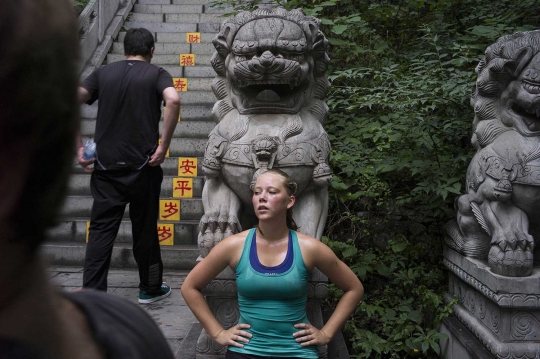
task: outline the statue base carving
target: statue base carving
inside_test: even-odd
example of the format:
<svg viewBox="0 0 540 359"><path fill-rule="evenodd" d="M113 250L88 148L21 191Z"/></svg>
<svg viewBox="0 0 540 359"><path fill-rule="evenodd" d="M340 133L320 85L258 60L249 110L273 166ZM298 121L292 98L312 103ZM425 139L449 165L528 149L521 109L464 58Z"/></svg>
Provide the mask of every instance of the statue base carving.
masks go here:
<svg viewBox="0 0 540 359"><path fill-rule="evenodd" d="M445 246L444 253L444 264L449 270L449 288L444 300L448 303L455 298L459 301L453 306L454 315L484 346L495 358L506 359L537 359L540 352L540 268L534 268L531 276L516 278L503 276L493 273L486 261L478 259L466 257Z"/></svg>
<svg viewBox="0 0 540 359"><path fill-rule="evenodd" d="M230 328L238 322L239 314L237 296L237 290L234 272L229 268L227 268L208 284L203 291L206 300L211 310L216 318L224 328ZM306 310L310 323L319 328L323 327L323 319L321 307L322 301L326 298L328 291L328 278L316 269L311 276L308 287L308 300ZM197 342L197 359L221 359L225 357L226 347L219 345L213 341L203 328ZM327 346L321 346L319 349L319 359L328 359Z"/></svg>

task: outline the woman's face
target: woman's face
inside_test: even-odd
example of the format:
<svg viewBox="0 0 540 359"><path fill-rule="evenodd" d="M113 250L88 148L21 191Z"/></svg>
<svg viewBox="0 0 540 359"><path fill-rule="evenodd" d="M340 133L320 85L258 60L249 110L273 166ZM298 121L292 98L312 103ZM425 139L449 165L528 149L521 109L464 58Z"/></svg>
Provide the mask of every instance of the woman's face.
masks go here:
<svg viewBox="0 0 540 359"><path fill-rule="evenodd" d="M257 217L260 220L282 216L285 216L288 208L291 208L294 204L295 200L295 196L289 196L284 185L284 179L279 175L270 173L260 175L256 182L252 199L252 203Z"/></svg>

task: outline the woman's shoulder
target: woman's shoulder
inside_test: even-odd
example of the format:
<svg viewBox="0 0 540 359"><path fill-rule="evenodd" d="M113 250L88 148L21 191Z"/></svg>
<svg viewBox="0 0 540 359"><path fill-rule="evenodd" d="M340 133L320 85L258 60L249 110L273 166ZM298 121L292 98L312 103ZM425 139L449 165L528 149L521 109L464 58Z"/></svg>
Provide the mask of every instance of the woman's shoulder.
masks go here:
<svg viewBox="0 0 540 359"><path fill-rule="evenodd" d="M251 230L247 230L232 235L227 237L223 239L220 243L224 243L221 245L229 247L230 246L243 245L250 231Z"/></svg>
<svg viewBox="0 0 540 359"><path fill-rule="evenodd" d="M321 241L315 238L303 233L296 231L296 233L300 247L304 250L315 251L320 250L321 246L325 246Z"/></svg>

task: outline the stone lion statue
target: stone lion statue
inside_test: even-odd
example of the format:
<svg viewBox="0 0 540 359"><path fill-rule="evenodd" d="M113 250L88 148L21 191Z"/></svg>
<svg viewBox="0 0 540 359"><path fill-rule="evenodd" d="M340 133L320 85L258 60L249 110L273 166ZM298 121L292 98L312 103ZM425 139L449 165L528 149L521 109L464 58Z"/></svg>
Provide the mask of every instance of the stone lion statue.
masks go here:
<svg viewBox="0 0 540 359"><path fill-rule="evenodd" d="M471 103L475 113L472 142L477 151L469 166L466 176L467 193L459 197L456 204L457 221L451 221L447 226L446 244L464 255L488 260L491 270L498 274L508 276L527 276L532 273L534 257L540 258L534 250L536 241L540 240L540 30L503 36L486 50L485 55L476 68L477 79Z"/></svg>
<svg viewBox="0 0 540 359"><path fill-rule="evenodd" d="M288 173L298 185L294 217L302 232L320 239L326 218L328 197L327 187L331 179L331 172L328 163L330 147L323 125L327 116L328 108L323 100L330 86L325 74L329 61L326 51L328 42L319 29L320 21L313 17L304 16L302 10L260 9L253 12L242 12L224 21L221 30L213 41L216 51L211 62L217 74L212 87L218 100L212 110L217 124L209 136L203 163L203 171L207 179L203 191L204 214L200 222L198 244L203 258L222 239L256 223L251 203L251 185L260 174L271 168L278 168Z"/></svg>

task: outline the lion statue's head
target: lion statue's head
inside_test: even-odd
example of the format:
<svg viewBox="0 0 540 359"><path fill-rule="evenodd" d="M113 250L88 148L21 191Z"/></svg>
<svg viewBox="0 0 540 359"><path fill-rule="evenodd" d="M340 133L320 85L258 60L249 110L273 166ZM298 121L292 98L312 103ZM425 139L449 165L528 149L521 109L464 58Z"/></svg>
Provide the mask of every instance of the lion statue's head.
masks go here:
<svg viewBox="0 0 540 359"><path fill-rule="evenodd" d="M491 143L502 133L513 129L525 137L540 136L540 29L501 37L498 41L486 49L485 56L479 63L476 69L477 79L471 103L475 113L472 142L477 149L483 148Z"/></svg>
<svg viewBox="0 0 540 359"><path fill-rule="evenodd" d="M241 12L225 21L219 33L213 41L216 51L211 61L213 67L218 75L214 81L212 87L216 96L219 100L214 107L214 114L219 120L234 108L242 115L259 114L295 114L305 107L323 123L326 118L328 109L323 100L329 88L329 84L325 74L329 61L326 51L328 42L319 29L320 21L313 17L305 16L301 10L288 11L282 8L272 10L260 9L253 12Z"/></svg>

